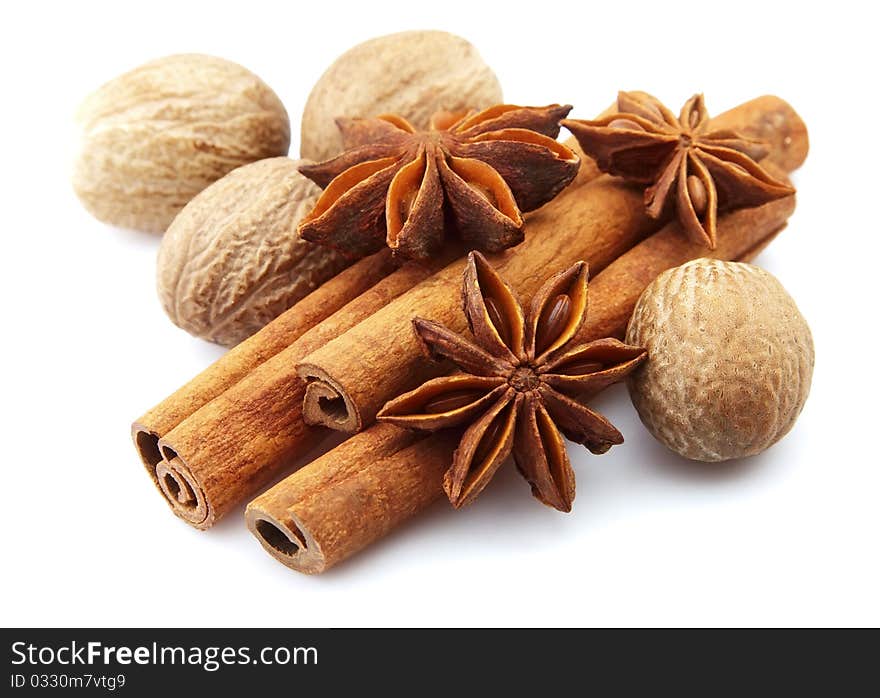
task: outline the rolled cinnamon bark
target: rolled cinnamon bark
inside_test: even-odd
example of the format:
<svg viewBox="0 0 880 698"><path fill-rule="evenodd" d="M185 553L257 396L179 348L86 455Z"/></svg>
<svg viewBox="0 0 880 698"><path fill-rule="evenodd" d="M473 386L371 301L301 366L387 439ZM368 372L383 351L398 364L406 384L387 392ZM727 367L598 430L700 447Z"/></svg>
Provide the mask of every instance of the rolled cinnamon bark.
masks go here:
<svg viewBox="0 0 880 698"><path fill-rule="evenodd" d="M457 294L464 262L460 259L333 341L303 359L297 370L307 382L303 414L307 422L347 432L359 431L373 422L377 412L388 400L443 372L445 367L425 363L410 323L415 316L431 319L459 332L466 329ZM528 219L526 240L514 249L489 259L518 293L527 297L534 293L548 268L561 268L582 259L589 263L591 274L598 273L660 226L646 215L641 191L616 178L602 176L581 187L570 187ZM769 96L755 99L712 120L712 127L759 133L772 148L764 163L796 167L802 162L808 148L805 125L791 107L780 98Z"/></svg>
<svg viewBox="0 0 880 698"><path fill-rule="evenodd" d="M152 471L162 459L158 444L159 439L204 405L235 384L252 370L288 346L309 329L335 312L370 288L397 268L389 250L383 250L354 264L318 288L258 332L233 348L201 373L135 421L132 427L132 436L137 450L145 466Z"/></svg>
<svg viewBox="0 0 880 698"><path fill-rule="evenodd" d="M237 382L173 427L157 441L158 458L146 468L175 514L197 528L206 529L237 505L245 501L320 442L327 430L306 425L301 416L304 386L293 368L297 361L362 320L445 265L456 253L450 249L447 258L439 258L429 265L408 264L392 273L304 333L291 344L253 369Z"/></svg>
<svg viewBox="0 0 880 698"><path fill-rule="evenodd" d="M364 287L366 291L351 294L354 284L337 277L218 361L214 365L132 425L135 443L151 478L175 514L198 529L207 529L234 507L243 502L290 467L327 435L323 428L306 426L302 418L304 384L293 369L302 358L362 321L460 256L453 247L427 265L409 264L386 276L391 264L388 252L377 253L375 267L385 278ZM572 187L585 185L600 174L593 161L585 157ZM341 308L339 301L343 292L356 297ZM374 270L364 261L358 263L367 274ZM571 138L571 146L582 156L576 141Z"/></svg>
<svg viewBox="0 0 880 698"><path fill-rule="evenodd" d="M662 272L698 258L744 261L750 260L780 232L795 208L795 196L790 196L757 208L732 212L725 217L726 237L719 235L716 248L711 250L698 243L683 243L677 226L668 226L619 258L589 283L589 309L587 321L574 341L586 342L605 337L623 338L629 318L641 293ZM766 168L779 180L786 181L785 173L771 165ZM731 227L737 234L729 235Z"/></svg>
<svg viewBox="0 0 880 698"><path fill-rule="evenodd" d="M754 99L715 117L710 121L714 129L730 129L738 131L746 136L765 141L770 148L770 153L760 162L762 166L775 166L785 172L792 172L800 167L806 159L809 149L809 140L806 125L799 115L787 102L776 96L766 95Z"/></svg>
<svg viewBox="0 0 880 698"><path fill-rule="evenodd" d="M344 560L397 527L443 495L442 478L451 463L458 433L454 430L423 436L385 424L377 424L358 434L275 485L250 503L245 514L248 528L270 555L294 570L307 573L319 573ZM736 260L750 255L783 228L796 203L792 196L756 208L723 215L718 222L718 247L712 251L688 241L677 223L670 224L616 260L590 282L588 315L580 337L587 339L605 336L622 335L640 292L663 270L702 256Z"/></svg>
<svg viewBox="0 0 880 698"><path fill-rule="evenodd" d="M261 495L248 506L246 514L247 525L267 551L285 565L305 573L319 573L350 556L424 509L439 497L443 473L448 467L457 443L454 433L439 433L429 437L385 424L378 424L347 440L297 473L296 483L289 478Z"/></svg>
<svg viewBox="0 0 880 698"><path fill-rule="evenodd" d="M460 308L460 281L466 260L461 258L415 287L347 332L306 357L297 367L300 376L307 381L303 413L307 423L327 426L341 431L356 432L373 422L378 411L387 400L443 372L445 367L423 361L410 321L418 315L462 332L467 325ZM659 224L645 214L641 193L619 180L604 175L580 187L570 187L534 215L528 223L526 240L514 249L490 258L519 293L529 295L536 291L548 269L567 265L586 257L592 269L602 269L657 228Z"/></svg>

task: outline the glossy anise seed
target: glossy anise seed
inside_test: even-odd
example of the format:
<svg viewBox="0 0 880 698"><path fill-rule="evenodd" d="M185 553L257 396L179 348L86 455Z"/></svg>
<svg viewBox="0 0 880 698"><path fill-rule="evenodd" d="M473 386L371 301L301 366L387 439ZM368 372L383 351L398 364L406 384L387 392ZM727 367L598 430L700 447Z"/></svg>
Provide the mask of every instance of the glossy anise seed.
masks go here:
<svg viewBox="0 0 880 698"><path fill-rule="evenodd" d="M502 410L491 423L484 433L479 445L475 451L471 463L475 466L479 467L493 449L497 446L497 440L500 435L505 419L504 420L506 410Z"/></svg>
<svg viewBox="0 0 880 698"><path fill-rule="evenodd" d="M695 109L690 112L688 119L688 124L691 129L695 128L698 124L700 119L700 113Z"/></svg>
<svg viewBox="0 0 880 698"><path fill-rule="evenodd" d="M633 130L644 131L644 128L636 122L632 120L623 118L612 120L608 125L612 128Z"/></svg>
<svg viewBox="0 0 880 698"><path fill-rule="evenodd" d="M604 366L601 362L593 361L587 359L583 359L561 366L558 370L563 371L566 375L575 376L580 376L603 370Z"/></svg>
<svg viewBox="0 0 880 698"><path fill-rule="evenodd" d="M490 320L495 328L499 336L504 344L509 347L510 336L508 327L495 299L490 296L485 296L484 301L485 307Z"/></svg>
<svg viewBox="0 0 880 698"><path fill-rule="evenodd" d="M708 206L708 194L705 186L697 176L693 175L689 175L686 180L688 193L689 198L696 214L700 217L704 215Z"/></svg>
<svg viewBox="0 0 880 698"><path fill-rule="evenodd" d="M454 411L474 402L482 396L482 392L474 389L463 389L436 396L425 403L422 409L425 413L434 414L439 414Z"/></svg>
<svg viewBox="0 0 880 698"><path fill-rule="evenodd" d="M559 294L550 305L546 307L537 324L535 347L536 353L540 354L558 338L566 326L570 317L572 305L571 298L565 294Z"/></svg>

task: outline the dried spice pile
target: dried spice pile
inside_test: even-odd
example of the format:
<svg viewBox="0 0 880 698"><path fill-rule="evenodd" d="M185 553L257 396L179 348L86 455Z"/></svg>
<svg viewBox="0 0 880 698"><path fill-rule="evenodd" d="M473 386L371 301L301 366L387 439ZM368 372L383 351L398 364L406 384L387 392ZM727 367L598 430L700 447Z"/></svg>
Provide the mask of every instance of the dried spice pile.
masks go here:
<svg viewBox="0 0 880 698"><path fill-rule="evenodd" d="M136 203L141 219L109 206L108 220L167 230L160 259L160 295L175 322L193 333L234 346L225 356L133 423L132 434L141 462L175 515L204 530L247 500L246 525L270 554L293 569L314 574L343 561L444 496L457 508L473 502L506 463L519 469L538 501L567 513L575 500L575 473L565 439L600 455L625 439L588 401L607 386L626 379L641 417L657 438L687 457L740 457L767 448L790 429L806 398L813 358L806 322L779 322L795 306L777 283L747 264L784 228L796 202L787 174L802 165L808 150L806 127L792 108L778 97L762 97L711 118L700 94L688 99L678 116L646 92L625 92L594 120L568 118L573 107L505 105L498 81L467 42L440 32L409 32L373 40L340 58L316 85L303 118L303 154L323 161L288 161L289 122L275 94L241 67L205 57L172 57L178 71L149 67L120 78L100 95L108 103L126 89L152 109L144 71L169 95L188 79L200 82L191 104L174 115L195 130L199 119L231 120L242 104L227 96L252 84L263 91L267 129L225 134L217 149L270 136L273 146L252 142L242 166L227 173L196 157L178 196ZM672 347L728 363L744 352L755 361L753 371L694 370ZM757 360L754 346L734 332L777 327L775 358ZM796 364L797 389L764 395L749 383L772 380ZM752 428L719 428L713 408L737 425L739 410L771 415ZM307 463L301 461L326 436L328 427L350 435L340 445ZM375 98L347 88L357 78L378 81ZM406 70L390 72L382 66L389 55ZM792 341L801 350L793 364L785 354ZM700 273L677 271L700 257ZM574 135L564 143L556 141L562 126ZM695 310L693 298L718 300ZM82 162L102 156L96 144ZM724 322L745 308L735 326Z"/></svg>

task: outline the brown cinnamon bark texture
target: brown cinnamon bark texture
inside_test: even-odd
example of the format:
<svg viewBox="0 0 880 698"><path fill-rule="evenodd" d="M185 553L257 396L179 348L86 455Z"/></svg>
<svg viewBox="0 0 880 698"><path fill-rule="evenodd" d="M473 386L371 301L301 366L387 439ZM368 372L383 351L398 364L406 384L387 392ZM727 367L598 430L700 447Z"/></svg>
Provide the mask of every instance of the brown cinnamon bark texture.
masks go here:
<svg viewBox="0 0 880 698"><path fill-rule="evenodd" d="M308 382L303 413L307 422L355 433L373 422L377 412L388 399L444 372L444 367L424 362L410 321L417 316L430 319L457 331L463 331L467 325L460 307L460 281L466 260L460 259L421 283L358 325L304 359L296 370ZM645 214L640 192L611 177L604 175L580 187L571 187L537 212L527 223L527 240L514 249L489 258L521 295L530 296L543 281L547 269L567 266L584 257L593 269L601 269L657 228L659 224Z"/></svg>
<svg viewBox="0 0 880 698"><path fill-rule="evenodd" d="M386 250L357 263L359 273L343 272L230 353L133 424L133 438L149 475L175 514L198 529L207 529L224 515L288 469L321 440L327 430L307 426L302 418L304 384L293 369L302 358L347 330L451 262L460 255L452 248L427 265L409 264L389 274L394 265ZM583 186L600 174L593 161L586 157L572 186ZM568 144L584 157L573 137ZM341 300L354 298L341 308Z"/></svg>
<svg viewBox="0 0 880 698"><path fill-rule="evenodd" d="M662 272L696 258L712 258L724 260L748 261L781 231L795 207L795 196L789 196L757 208L735 211L725 216L726 237L719 236L717 249L711 250L697 243L685 243L677 226L668 226L622 256L589 283L589 308L587 320L574 341L585 342L605 337L623 338L631 314L637 300L646 287ZM768 170L784 181L784 173L769 165Z"/></svg>
<svg viewBox="0 0 880 698"><path fill-rule="evenodd" d="M325 317L363 288L368 288L394 267L387 253L380 253L351 267L231 352L183 388L141 418L133 427L135 442L150 475L177 515L200 529L208 528L222 515L276 477L320 439L321 430L304 428L300 418L302 385L292 371L293 363L366 317L430 274L426 271L408 267L396 273L330 317ZM586 158L572 188L583 186L598 173L593 162ZM307 336L302 336L303 331L323 319ZM579 208L573 205L572 216L578 218ZM544 216L540 210L529 216Z"/></svg>
<svg viewBox="0 0 880 698"><path fill-rule="evenodd" d="M459 260L413 289L333 341L305 358L296 369L307 382L303 412L307 422L355 433L372 423L378 411L388 400L443 372L445 367L425 363L410 324L414 316L429 319L461 332L466 326L457 291L465 261ZM602 176L580 187L572 186L534 214L527 222L525 243L489 259L520 296L532 296L549 268L562 268L582 259L588 262L593 276L660 226L646 215L641 190L610 176ZM771 154L763 161L767 166L798 167L808 149L805 126L793 109L778 97L767 96L753 100L712 120L712 128L728 128L758 134L771 146Z"/></svg>
<svg viewBox="0 0 880 698"><path fill-rule="evenodd" d="M246 513L247 526L268 553L290 568L307 573L320 573L374 542L442 496L442 476L451 464L458 434L455 429L424 436L379 423L358 434L269 489L249 504ZM688 241L677 223L670 224L616 260L589 283L587 320L579 337L586 339L623 334L638 296L659 272L703 255L735 260L747 257L781 230L796 204L793 196L758 207L721 216L718 226L718 247L712 251Z"/></svg>
<svg viewBox="0 0 880 698"><path fill-rule="evenodd" d="M291 344L305 332L360 295L394 270L396 265L389 251L385 250L359 261L317 289L258 332L232 349L209 367L135 421L132 432L136 447L145 466L152 470L161 459L157 441L197 410L232 386L252 370Z"/></svg>
<svg viewBox="0 0 880 698"><path fill-rule="evenodd" d="M429 437L385 424L378 424L354 436L298 472L295 482L290 478L267 491L248 506L246 517L248 526L268 552L285 564L301 572L318 573L347 558L427 507L442 494L441 484L443 474L448 467L457 443L454 433L438 433Z"/></svg>
<svg viewBox="0 0 880 698"><path fill-rule="evenodd" d="M176 515L199 529L206 529L234 507L246 500L278 476L298 458L319 443L326 430L306 425L301 416L304 384L297 376L294 367L297 361L365 318L443 266L449 259L439 258L429 265L408 264L390 274L331 315L302 334L291 344L253 369L231 387L215 397L167 432L156 442L159 458L154 464L147 464L148 472Z"/></svg>
<svg viewBox="0 0 880 698"><path fill-rule="evenodd" d="M738 131L743 135L765 141L772 150L760 164L774 166L785 172L791 172L799 168L806 159L809 148L809 140L806 125L799 115L788 103L776 96L766 95L752 100L713 118L710 123L714 129L730 129Z"/></svg>

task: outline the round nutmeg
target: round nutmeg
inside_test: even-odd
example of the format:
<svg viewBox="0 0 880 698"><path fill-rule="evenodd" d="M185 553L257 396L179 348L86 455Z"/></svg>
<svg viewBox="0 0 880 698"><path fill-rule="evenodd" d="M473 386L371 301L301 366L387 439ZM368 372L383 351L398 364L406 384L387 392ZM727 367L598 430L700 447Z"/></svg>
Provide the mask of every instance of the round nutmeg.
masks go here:
<svg viewBox="0 0 880 698"><path fill-rule="evenodd" d="M379 37L355 46L339 57L320 78L311 91L303 113L301 136L301 157L319 161L329 159L343 150L343 144L335 122L336 117L370 117L392 112L406 118L417 128L425 128L434 112L485 108L502 102L501 87L494 73L484 62L473 45L462 38L442 31L408 31Z"/></svg>
<svg viewBox="0 0 880 698"><path fill-rule="evenodd" d="M698 259L663 273L641 294L628 327L626 343L647 347L649 359L628 381L629 392L642 421L656 438L681 456L700 461L719 461L755 455L772 446L792 428L809 393L815 354L810 329L790 296L775 277L754 265L706 259Z"/></svg>
<svg viewBox="0 0 880 698"><path fill-rule="evenodd" d="M163 307L173 322L193 335L227 346L233 345L248 337L341 270L350 262L339 253L300 239L296 233L297 223L310 211L321 190L297 170L303 162L280 157L260 161L236 169L201 192L178 215L163 238L158 257L158 291Z"/></svg>
<svg viewBox="0 0 880 698"><path fill-rule="evenodd" d="M254 161L287 154L290 141L289 117L278 97L259 77L235 63L211 56L188 54L160 58L110 81L86 99L77 115L81 136L73 168L73 187L86 208L98 219L114 225L151 232L163 233L179 211L200 191L235 168Z"/></svg>

